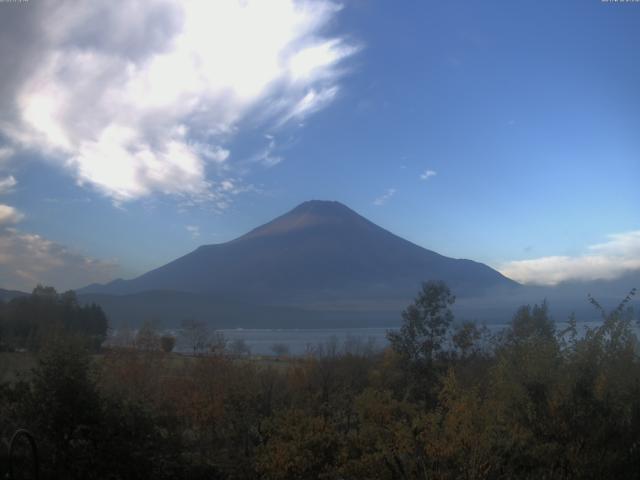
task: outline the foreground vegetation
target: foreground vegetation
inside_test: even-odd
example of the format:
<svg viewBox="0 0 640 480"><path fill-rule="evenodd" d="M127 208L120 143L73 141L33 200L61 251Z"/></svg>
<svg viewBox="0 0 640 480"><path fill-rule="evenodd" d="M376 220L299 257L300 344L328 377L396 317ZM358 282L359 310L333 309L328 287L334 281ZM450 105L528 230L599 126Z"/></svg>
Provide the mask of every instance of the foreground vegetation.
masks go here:
<svg viewBox="0 0 640 480"><path fill-rule="evenodd" d="M33 290L32 295L20 296L15 298L6 303L0 302L0 351L26 350L37 351L44 347L49 340L63 332L67 334L71 333L82 338L87 348L93 351L98 351L106 338L108 327L107 317L99 306L94 304L86 305L80 305L74 291L68 291L60 294L52 287L46 287L39 285Z"/></svg>
<svg viewBox="0 0 640 480"><path fill-rule="evenodd" d="M414 303L404 311L402 329L389 334L390 348L377 355L368 351L343 353L331 348L317 349L315 355L290 361L287 368L273 368L252 362L236 361L222 350L182 361L160 349L122 348L107 350L98 363L92 360L82 336L62 332L44 345L30 379L7 382L0 387L0 415L4 432L23 426L35 432L45 473L49 478L116 479L178 478L193 479L501 479L636 478L640 469L640 354L628 298L613 312L606 313L592 300L603 316L603 324L582 334L574 318L563 331L558 331L545 305L519 308L507 330L494 336L472 324L455 325L449 308L455 299L444 284L426 283Z"/></svg>

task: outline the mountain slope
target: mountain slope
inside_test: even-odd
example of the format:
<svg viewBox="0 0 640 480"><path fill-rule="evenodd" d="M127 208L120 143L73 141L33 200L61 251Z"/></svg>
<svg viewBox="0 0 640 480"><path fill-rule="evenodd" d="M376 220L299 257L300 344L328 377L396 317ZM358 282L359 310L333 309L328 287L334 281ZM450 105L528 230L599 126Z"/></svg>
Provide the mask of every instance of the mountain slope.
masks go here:
<svg viewBox="0 0 640 480"><path fill-rule="evenodd" d="M14 290L10 290L0 289L0 301L8 302L14 298L22 297L25 296L29 295L28 293Z"/></svg>
<svg viewBox="0 0 640 480"><path fill-rule="evenodd" d="M198 293L211 293L231 299L272 304L304 304L387 298L410 298L416 291L420 282L431 279L445 280L457 295L467 296L479 294L489 288L502 287L508 288L518 285L486 265L468 260L448 258L409 242L379 227L338 202L310 201L302 204L286 214L228 243L203 246L188 254L132 280L118 280L103 286L94 285L81 289L81 293L132 294L152 290L165 290Z"/></svg>

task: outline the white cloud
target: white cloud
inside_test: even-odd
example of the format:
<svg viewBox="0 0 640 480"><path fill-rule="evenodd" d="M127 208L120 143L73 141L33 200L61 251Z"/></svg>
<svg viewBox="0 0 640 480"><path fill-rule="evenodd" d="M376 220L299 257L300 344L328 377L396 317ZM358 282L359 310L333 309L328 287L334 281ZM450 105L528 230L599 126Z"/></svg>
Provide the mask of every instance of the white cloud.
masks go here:
<svg viewBox="0 0 640 480"><path fill-rule="evenodd" d="M437 172L433 170L426 170L420 175L420 179L425 181L432 177L437 175Z"/></svg>
<svg viewBox="0 0 640 480"><path fill-rule="evenodd" d="M307 116L320 110L333 101L339 90L337 86L333 86L317 90L312 88L300 99L292 105L286 104L280 106L281 111L278 125L281 126L290 121L298 119L300 120L306 118Z"/></svg>
<svg viewBox="0 0 640 480"><path fill-rule="evenodd" d="M29 291L39 283L54 286L60 290L80 287L95 282L104 282L114 278L118 266L114 263L101 261L84 256L56 243L34 234L24 233L12 228L6 228L0 231L0 287L7 288L25 290Z"/></svg>
<svg viewBox="0 0 640 480"><path fill-rule="evenodd" d="M7 147L0 147L0 164L6 161L12 157L14 153L14 149Z"/></svg>
<svg viewBox="0 0 640 480"><path fill-rule="evenodd" d="M198 155L210 161L220 165L225 163L228 159L230 155L230 150L218 146L199 143L195 143L194 146L195 150Z"/></svg>
<svg viewBox="0 0 640 480"><path fill-rule="evenodd" d="M390 188L382 195L377 198L373 201L373 204L377 206L381 206L387 203L388 200L395 195L396 191L396 189L392 188Z"/></svg>
<svg viewBox="0 0 640 480"><path fill-rule="evenodd" d="M357 47L345 44L342 40L334 38L303 49L293 55L290 60L290 66L292 77L297 81L306 81L312 78L316 75L331 75L333 66L337 64L340 60L357 52Z"/></svg>
<svg viewBox="0 0 640 480"><path fill-rule="evenodd" d="M15 178L11 175L9 176L4 178L0 178L0 194L5 194L11 192L13 188L17 185L17 182Z"/></svg>
<svg viewBox="0 0 640 480"><path fill-rule="evenodd" d="M640 231L632 231L624 233L609 235L606 242L589 246L584 254L572 257L568 256L550 256L533 259L508 262L499 268L500 272L512 279L527 284L554 285L564 281L579 280L614 279L630 271L640 269Z"/></svg>
<svg viewBox="0 0 640 480"><path fill-rule="evenodd" d="M188 225L184 228L191 234L192 238L196 239L196 238L200 237L201 232L200 231L200 227L195 225Z"/></svg>
<svg viewBox="0 0 640 480"><path fill-rule="evenodd" d="M13 207L5 204L0 204L0 226L19 223L24 217L24 215Z"/></svg>
<svg viewBox="0 0 640 480"><path fill-rule="evenodd" d="M0 288L29 290L39 283L54 286L62 290L80 287L95 282L103 282L113 279L118 268L115 263L97 260L73 251L61 245L35 234L21 232L12 226L23 219L24 215L12 206L0 204Z"/></svg>
<svg viewBox="0 0 640 480"><path fill-rule="evenodd" d="M269 141L267 145L263 150L259 152L253 157L251 161L257 162L267 167L272 167L280 163L283 159L281 155L274 154L276 147L276 142L274 137L270 135L265 136Z"/></svg>
<svg viewBox="0 0 640 480"><path fill-rule="evenodd" d="M357 52L357 47L336 36L327 38L322 32L341 8L328 0L305 1L283 0L268 1L132 0L124 4L103 0L82 3L53 1L39 3L31 18L40 18L38 41L26 38L40 48L21 47L25 53L23 77L11 83L15 91L2 93L5 98L15 98L15 103L0 116L0 131L12 141L13 147L35 150L69 170L79 183L92 186L119 203L156 193L175 194L201 200L211 200L215 182L210 180L211 170L226 164L232 154L226 146L244 128L258 128L266 123L272 127L300 121L333 101L339 92L338 80L344 72L343 61ZM279 157L267 156L264 163L276 163Z"/></svg>

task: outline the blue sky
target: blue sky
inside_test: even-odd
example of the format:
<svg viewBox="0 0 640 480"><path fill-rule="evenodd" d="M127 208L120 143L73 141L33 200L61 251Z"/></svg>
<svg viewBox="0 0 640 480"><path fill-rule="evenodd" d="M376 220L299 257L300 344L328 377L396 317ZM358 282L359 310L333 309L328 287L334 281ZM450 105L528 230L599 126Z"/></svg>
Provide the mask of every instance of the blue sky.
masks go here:
<svg viewBox="0 0 640 480"><path fill-rule="evenodd" d="M196 2L131 2L125 11L111 2L94 1L72 9L66 3L0 4L1 35L0 68L10 72L0 94L0 287L28 288L38 280L64 288L143 273L201 245L227 241L309 199L337 199L380 225L420 245L446 255L482 261L525 283L552 283L568 279L610 278L640 267L640 56L640 3L605 3L598 0L495 2L352 2L219 2L205 6Z"/></svg>

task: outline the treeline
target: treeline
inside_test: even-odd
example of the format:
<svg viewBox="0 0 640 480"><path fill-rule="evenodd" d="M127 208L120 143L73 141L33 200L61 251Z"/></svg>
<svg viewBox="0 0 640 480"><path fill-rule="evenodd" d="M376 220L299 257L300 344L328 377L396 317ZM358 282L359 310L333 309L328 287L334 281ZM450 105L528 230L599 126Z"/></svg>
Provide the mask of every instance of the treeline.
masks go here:
<svg viewBox="0 0 640 480"><path fill-rule="evenodd" d="M455 325L450 307L454 300L446 285L426 282L414 303L404 311L402 329L389 333L390 347L380 354L337 354L334 348L318 349L316 355L270 365L221 355L179 357L157 350L113 349L93 362L79 343L61 340L46 347L31 380L0 387L0 417L31 429L38 439L46 478L119 479L482 479L570 479L637 478L640 471L640 353L628 296L614 312L606 313L592 300L603 316L602 325L582 331L574 318L560 331L549 316L546 304L518 309L510 326L496 336L472 324Z"/></svg>
<svg viewBox="0 0 640 480"><path fill-rule="evenodd" d="M68 291L60 294L52 287L46 287L38 285L31 294L15 298L5 303L0 301L0 351L22 349L37 351L51 339L63 333L67 335L77 334L87 341L91 349L95 351L99 349L107 334L108 324L107 317L99 306L94 304L81 306L74 291Z"/></svg>

